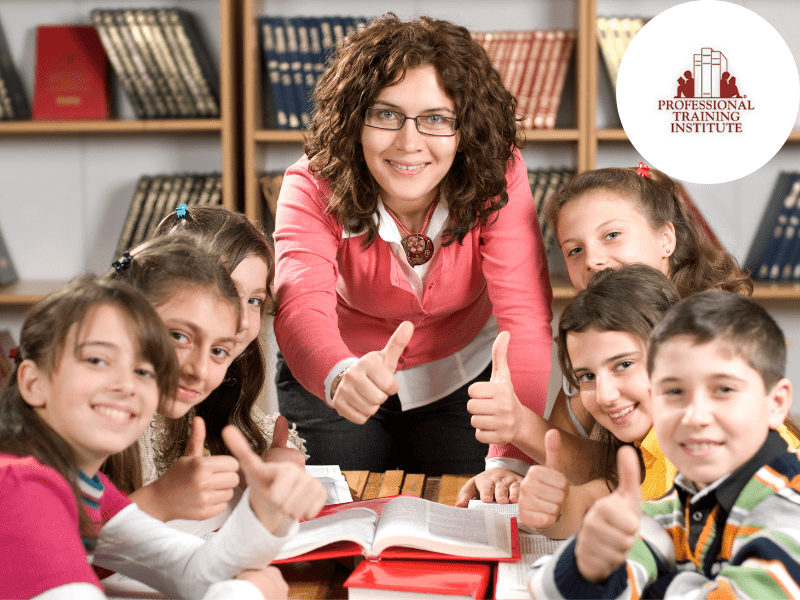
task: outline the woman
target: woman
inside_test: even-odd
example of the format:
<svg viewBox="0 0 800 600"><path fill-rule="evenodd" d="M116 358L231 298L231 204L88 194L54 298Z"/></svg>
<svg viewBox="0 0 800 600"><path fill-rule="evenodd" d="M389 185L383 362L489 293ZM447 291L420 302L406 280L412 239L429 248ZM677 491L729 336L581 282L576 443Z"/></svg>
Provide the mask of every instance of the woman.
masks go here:
<svg viewBox="0 0 800 600"><path fill-rule="evenodd" d="M314 91L316 109L304 146L306 155L285 173L276 222L276 291L281 301L274 325L279 348L277 383L281 413L297 424L313 462L338 464L344 469L399 469L430 474L479 472L487 449L466 410L469 384L491 378L491 346L499 330L510 330L509 366L524 403L541 415L544 410L550 366L551 330L551 292L541 236L523 162L516 146L516 104L483 50L463 27L426 17L404 22L389 13L346 39ZM516 447L492 447L490 454L504 463L530 460Z"/></svg>

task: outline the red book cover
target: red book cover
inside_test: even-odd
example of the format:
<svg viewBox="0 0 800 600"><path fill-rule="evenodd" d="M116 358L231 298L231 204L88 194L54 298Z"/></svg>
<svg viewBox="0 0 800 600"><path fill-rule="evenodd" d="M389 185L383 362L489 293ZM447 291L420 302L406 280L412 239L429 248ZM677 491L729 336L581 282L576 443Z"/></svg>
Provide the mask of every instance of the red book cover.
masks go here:
<svg viewBox="0 0 800 600"><path fill-rule="evenodd" d="M436 597L471 598L478 600L485 598L491 574L491 566L486 563L460 562L456 564L431 561L384 561L380 562L362 561L344 583L348 591L350 599L367 598L392 598L391 591L405 592L414 597L425 597L425 595L436 595ZM379 590L381 594L369 593L374 590Z"/></svg>
<svg viewBox="0 0 800 600"><path fill-rule="evenodd" d="M109 111L106 55L94 26L39 26L37 30L33 114L33 120L109 119Z"/></svg>
<svg viewBox="0 0 800 600"><path fill-rule="evenodd" d="M434 551L396 546L389 547L380 552L376 558L380 560L391 559L462 561L515 562L521 558L517 522L516 518L509 518L510 556L468 557L463 555L439 553ZM294 556L274 560L271 564L277 564L367 555L364 549L357 541L346 540L344 541L334 541ZM404 495L325 506L312 522L331 515L356 508L365 508L371 510L380 516L386 504L397 498L404 497L420 500L412 495ZM301 525L301 531L294 536L296 542L301 535L305 535ZM312 529L308 534L317 536L324 535ZM325 538L317 537L317 543ZM284 549L291 548L289 543ZM471 509L454 509L467 511Z"/></svg>

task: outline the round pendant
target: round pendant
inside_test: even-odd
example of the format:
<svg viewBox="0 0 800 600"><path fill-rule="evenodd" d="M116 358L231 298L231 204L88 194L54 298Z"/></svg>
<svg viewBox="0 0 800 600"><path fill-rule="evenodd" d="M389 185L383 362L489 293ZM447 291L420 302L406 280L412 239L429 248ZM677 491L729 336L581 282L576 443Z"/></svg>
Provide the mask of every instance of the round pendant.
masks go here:
<svg viewBox="0 0 800 600"><path fill-rule="evenodd" d="M402 242L403 247L408 261L411 266L416 266L424 264L428 262L432 256L434 248L432 240L425 235L417 234L413 234L406 237Z"/></svg>

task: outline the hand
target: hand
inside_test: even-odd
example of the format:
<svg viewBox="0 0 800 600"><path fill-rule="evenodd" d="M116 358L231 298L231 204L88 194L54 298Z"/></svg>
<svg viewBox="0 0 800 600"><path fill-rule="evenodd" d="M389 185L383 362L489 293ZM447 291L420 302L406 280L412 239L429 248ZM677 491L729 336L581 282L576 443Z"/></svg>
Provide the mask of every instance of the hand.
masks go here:
<svg viewBox="0 0 800 600"><path fill-rule="evenodd" d="M538 529L547 529L556 523L563 512L569 491L569 485L560 453L560 435L557 429L552 429L546 432L545 439L546 460L544 466L535 465L530 468L520 486L519 499L519 519L525 525Z"/></svg>
<svg viewBox="0 0 800 600"><path fill-rule="evenodd" d="M204 456L205 425L202 418L195 416L192 423L192 431L183 457L177 460L161 477L151 484L157 513L142 509L165 521L176 519L204 520L222 513L227 507L227 503L233 496L233 488L239 484L238 470L239 466L238 461L230 456Z"/></svg>
<svg viewBox="0 0 800 600"><path fill-rule="evenodd" d="M288 448L287 443L289 434L288 425L288 420L283 415L279 415L276 419L273 431L272 443L263 456L264 461L269 462L292 462L297 464L303 468L305 465L305 456L301 451L295 448Z"/></svg>
<svg viewBox="0 0 800 600"><path fill-rule="evenodd" d="M493 467L473 477L459 491L456 507L467 507L471 499L478 498L483 502L490 503L496 500L500 504L514 503L518 502L519 488L522 477L514 472L503 468Z"/></svg>
<svg viewBox="0 0 800 600"><path fill-rule="evenodd" d="M641 514L641 476L639 459L635 449L630 446L623 446L618 452L617 459L619 479L619 485L613 493L596 501L585 517L577 538L575 553L577 566L584 578L593 583L602 583L625 562L629 553L635 542Z"/></svg>
<svg viewBox="0 0 800 600"><path fill-rule="evenodd" d="M523 419L524 408L515 394L507 361L507 353L510 337L509 332L500 332L492 347L492 372L489 382L475 382L467 389L471 399L467 404L467 410L472 414L471 423L476 430L476 438L479 442L501 445L513 443L519 432Z"/></svg>
<svg viewBox="0 0 800 600"><path fill-rule="evenodd" d="M262 594L266 600L280 600L288 598L289 587L278 568L273 566L268 566L259 570L247 570L237 575L235 579L245 580L255 585Z"/></svg>
<svg viewBox="0 0 800 600"><path fill-rule="evenodd" d="M363 424L372 416L389 396L397 393L399 385L394 376L399 358L412 337L414 328L412 323L405 321L399 325L383 350L370 352L362 357L346 370L335 392L332 402L333 407L340 416L356 424Z"/></svg>
<svg viewBox="0 0 800 600"><path fill-rule="evenodd" d="M223 439L231 452L238 460L250 490L250 504L254 513L270 532L275 533L284 515L292 519L308 519L316 516L324 504L327 494L323 486L310 475L306 473L305 469L292 462L266 463L252 449L243 434L235 426L229 425L222 430Z"/></svg>

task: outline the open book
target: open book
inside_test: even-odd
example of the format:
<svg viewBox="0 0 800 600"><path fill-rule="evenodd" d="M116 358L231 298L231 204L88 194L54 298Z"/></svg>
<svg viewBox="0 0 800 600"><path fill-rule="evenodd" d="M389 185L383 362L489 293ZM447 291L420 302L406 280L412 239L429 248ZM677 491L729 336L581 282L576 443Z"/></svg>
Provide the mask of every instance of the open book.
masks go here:
<svg viewBox="0 0 800 600"><path fill-rule="evenodd" d="M451 507L411 496L396 497L349 503L325 507L318 518L301 523L299 531L287 541L274 563L312 560L362 554L369 558L475 559L512 561L519 559L519 546L516 522L493 511L482 511Z"/></svg>

